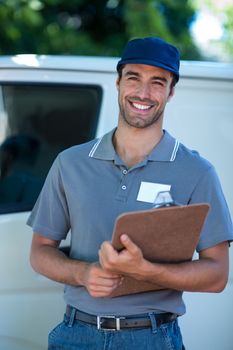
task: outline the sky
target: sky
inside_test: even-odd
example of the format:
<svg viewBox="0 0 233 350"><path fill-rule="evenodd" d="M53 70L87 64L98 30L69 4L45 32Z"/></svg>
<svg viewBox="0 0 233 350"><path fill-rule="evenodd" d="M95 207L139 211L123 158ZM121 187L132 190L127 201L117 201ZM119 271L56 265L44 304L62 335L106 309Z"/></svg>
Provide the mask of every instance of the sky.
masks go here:
<svg viewBox="0 0 233 350"><path fill-rule="evenodd" d="M196 20L193 24L191 28L192 33L197 43L204 44L211 40L220 40L223 34L223 28L221 23L219 19L206 10L204 10L198 13Z"/></svg>

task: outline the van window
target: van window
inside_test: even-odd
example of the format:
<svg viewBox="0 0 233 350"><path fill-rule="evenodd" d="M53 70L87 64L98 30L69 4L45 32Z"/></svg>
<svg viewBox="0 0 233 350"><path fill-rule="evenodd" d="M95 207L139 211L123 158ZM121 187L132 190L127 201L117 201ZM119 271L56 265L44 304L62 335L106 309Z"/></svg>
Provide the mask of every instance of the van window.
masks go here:
<svg viewBox="0 0 233 350"><path fill-rule="evenodd" d="M46 85L24 84L3 84L0 88L0 213L18 212L31 210L41 189L48 171L53 161L59 152L75 144L83 143L95 137L99 114L102 95L102 91L99 86L87 85Z"/></svg>

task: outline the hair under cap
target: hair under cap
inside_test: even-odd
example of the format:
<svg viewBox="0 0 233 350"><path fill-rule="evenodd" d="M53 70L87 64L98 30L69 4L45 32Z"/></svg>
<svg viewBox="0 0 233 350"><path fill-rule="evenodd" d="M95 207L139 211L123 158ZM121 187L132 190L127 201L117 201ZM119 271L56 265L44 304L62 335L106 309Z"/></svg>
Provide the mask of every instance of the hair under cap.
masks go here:
<svg viewBox="0 0 233 350"><path fill-rule="evenodd" d="M176 80L179 81L179 77L180 55L178 49L174 46L157 37L149 37L143 38L134 39L128 42L123 52L121 59L117 65L117 72L120 66L126 64L144 64L162 68L171 72L176 76Z"/></svg>

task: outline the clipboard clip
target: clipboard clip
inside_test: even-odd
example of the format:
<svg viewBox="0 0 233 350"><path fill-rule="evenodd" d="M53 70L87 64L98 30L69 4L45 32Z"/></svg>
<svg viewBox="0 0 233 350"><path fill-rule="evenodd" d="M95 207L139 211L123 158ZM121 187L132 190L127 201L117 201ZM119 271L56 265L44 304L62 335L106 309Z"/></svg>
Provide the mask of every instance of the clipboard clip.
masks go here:
<svg viewBox="0 0 233 350"><path fill-rule="evenodd" d="M170 191L160 191L155 198L153 208L155 208L168 207L177 205L174 201L171 195Z"/></svg>

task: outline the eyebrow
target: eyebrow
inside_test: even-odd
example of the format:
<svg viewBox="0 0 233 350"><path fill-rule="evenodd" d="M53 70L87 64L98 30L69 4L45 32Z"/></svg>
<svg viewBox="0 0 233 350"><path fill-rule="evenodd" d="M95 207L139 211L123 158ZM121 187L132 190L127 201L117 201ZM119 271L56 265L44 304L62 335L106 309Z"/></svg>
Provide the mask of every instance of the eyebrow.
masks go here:
<svg viewBox="0 0 233 350"><path fill-rule="evenodd" d="M125 73L126 78L128 76L133 76L131 75L139 77L141 75L137 72L133 71L129 71ZM168 80L164 77L158 76L154 76L150 79L153 80L158 80L164 82L168 82Z"/></svg>
<svg viewBox="0 0 233 350"><path fill-rule="evenodd" d="M129 71L125 73L125 76L133 75L138 76L140 76L140 74L136 72L132 71Z"/></svg>

